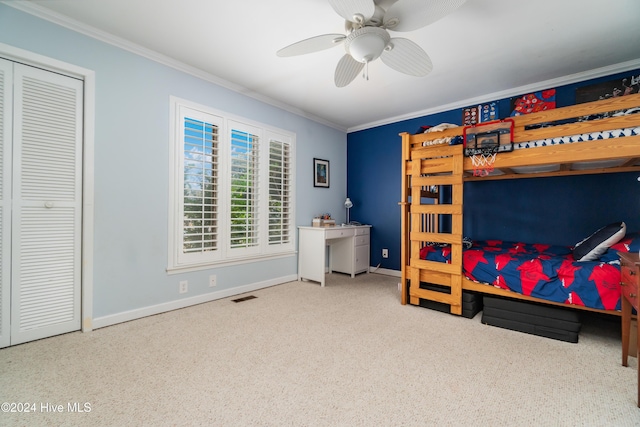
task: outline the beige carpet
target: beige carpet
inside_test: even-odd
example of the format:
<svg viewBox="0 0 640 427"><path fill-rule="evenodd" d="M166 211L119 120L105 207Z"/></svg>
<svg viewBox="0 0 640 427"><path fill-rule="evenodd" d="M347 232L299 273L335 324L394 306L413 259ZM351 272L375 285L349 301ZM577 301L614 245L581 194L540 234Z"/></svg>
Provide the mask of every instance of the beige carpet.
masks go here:
<svg viewBox="0 0 640 427"><path fill-rule="evenodd" d="M228 426L640 426L640 410L637 406L637 360L631 357L629 367L622 367L618 321L594 318L586 319L577 345L484 325L480 321L481 313L471 320L427 309L400 305L396 278L374 274L361 274L354 279L338 274L328 275L325 289L313 282L294 282L251 293L259 298L239 303L226 299L85 333L73 333L0 350L0 401L35 404L35 413L0 413L0 425L51 426L199 425ZM69 405L84 409L83 413L68 413ZM51 411L61 404L64 413Z"/></svg>

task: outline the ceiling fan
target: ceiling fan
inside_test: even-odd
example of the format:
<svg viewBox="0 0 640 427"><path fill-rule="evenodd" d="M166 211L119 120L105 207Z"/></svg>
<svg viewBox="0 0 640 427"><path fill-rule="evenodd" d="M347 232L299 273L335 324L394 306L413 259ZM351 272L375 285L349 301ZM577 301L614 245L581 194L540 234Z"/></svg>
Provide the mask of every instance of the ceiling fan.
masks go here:
<svg viewBox="0 0 640 427"><path fill-rule="evenodd" d="M300 55L324 50L343 43L346 53L339 61L335 71L334 79L336 87L344 87L351 83L368 64L379 57L387 66L405 74L421 77L427 75L433 68L431 60L425 51L415 43L405 38L391 38L389 31L405 32L415 30L428 25L449 14L467 1L465 0L328 0L335 12L345 19L345 34L325 34L309 38L287 46L277 51L277 56L284 57ZM363 77L368 78L368 74L366 69Z"/></svg>

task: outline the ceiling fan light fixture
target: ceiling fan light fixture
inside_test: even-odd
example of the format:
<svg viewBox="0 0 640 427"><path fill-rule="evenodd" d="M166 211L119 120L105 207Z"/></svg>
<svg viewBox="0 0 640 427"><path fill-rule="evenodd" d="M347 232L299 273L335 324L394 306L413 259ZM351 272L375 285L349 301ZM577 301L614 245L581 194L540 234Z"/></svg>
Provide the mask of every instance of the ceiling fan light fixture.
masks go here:
<svg viewBox="0 0 640 427"><path fill-rule="evenodd" d="M345 50L357 61L363 63L367 63L376 59L380 56L390 40L390 36L386 30L376 27L364 27L353 31L347 36L345 43Z"/></svg>
<svg viewBox="0 0 640 427"><path fill-rule="evenodd" d="M347 86L364 70L363 77L368 81L368 64L379 58L387 67L410 76L423 77L432 72L433 64L425 50L409 39L397 37L391 38L389 31L398 32L409 32L426 26L442 18L464 4L466 0L327 0L335 12L345 20L345 34L326 34L309 38L292 44L277 51L277 56L282 57L301 55L330 48L344 41L346 52L339 61L334 71L334 84L340 88Z"/></svg>

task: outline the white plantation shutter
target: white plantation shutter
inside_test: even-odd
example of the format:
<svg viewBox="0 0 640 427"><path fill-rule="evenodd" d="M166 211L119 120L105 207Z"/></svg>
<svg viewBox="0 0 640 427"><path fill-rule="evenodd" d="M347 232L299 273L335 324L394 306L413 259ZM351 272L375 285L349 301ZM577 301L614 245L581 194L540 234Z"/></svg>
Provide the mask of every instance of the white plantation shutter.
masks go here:
<svg viewBox="0 0 640 427"><path fill-rule="evenodd" d="M217 171L217 154L218 128L210 124L195 119L185 118L184 178L184 241L183 248L184 252L199 252L217 250L217 199L216 195Z"/></svg>
<svg viewBox="0 0 640 427"><path fill-rule="evenodd" d="M260 141L257 135L258 130L246 125L232 122L230 126L230 222L229 226L230 234L230 249L244 249L259 246L259 222L260 184L259 175Z"/></svg>
<svg viewBox="0 0 640 427"><path fill-rule="evenodd" d="M295 255L295 191L294 184L295 134L273 128L239 117L228 117L227 113L172 97L171 110L174 117L170 150L171 191L169 207L168 272L204 269L226 263L241 263L276 257Z"/></svg>
<svg viewBox="0 0 640 427"><path fill-rule="evenodd" d="M221 128L221 118L181 106L179 110L180 125L178 130L181 140L179 145L180 157L178 168L180 174L177 187L181 193L178 197L180 201L179 208L179 247L178 262L182 264L207 262L219 258L219 174L218 170L219 162L219 141Z"/></svg>
<svg viewBox="0 0 640 427"><path fill-rule="evenodd" d="M80 329L80 261L82 188L81 184L82 134L82 81L34 68L15 64L14 107L12 265L11 343L15 344Z"/></svg>
<svg viewBox="0 0 640 427"><path fill-rule="evenodd" d="M0 348L10 345L10 339L11 275L11 245L11 156L12 90L12 63L0 58Z"/></svg>
<svg viewBox="0 0 640 427"><path fill-rule="evenodd" d="M291 213L292 209L291 202L292 198L291 153L291 144L287 142L283 142L284 138L280 138L272 137L269 142L269 226L268 239L269 245L278 245L292 243L292 223L293 219Z"/></svg>

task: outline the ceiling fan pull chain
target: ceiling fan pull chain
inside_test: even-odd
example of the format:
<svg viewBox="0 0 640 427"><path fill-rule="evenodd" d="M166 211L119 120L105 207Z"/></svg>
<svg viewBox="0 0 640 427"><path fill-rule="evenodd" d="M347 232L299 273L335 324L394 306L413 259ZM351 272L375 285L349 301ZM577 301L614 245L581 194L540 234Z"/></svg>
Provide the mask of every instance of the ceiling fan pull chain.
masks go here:
<svg viewBox="0 0 640 427"><path fill-rule="evenodd" d="M363 73L363 80L364 78L367 82L369 79L368 67L369 61L366 61L365 63L365 67Z"/></svg>

